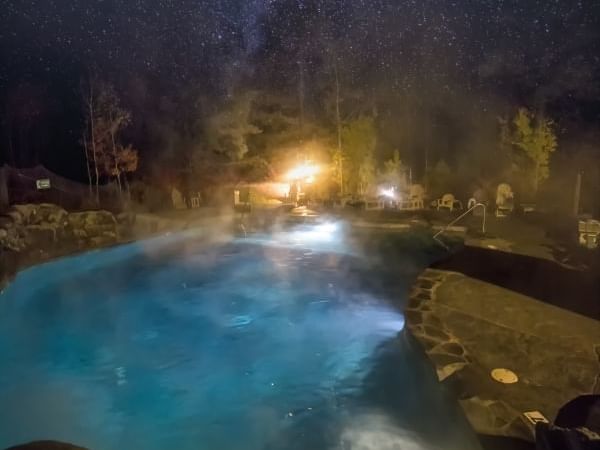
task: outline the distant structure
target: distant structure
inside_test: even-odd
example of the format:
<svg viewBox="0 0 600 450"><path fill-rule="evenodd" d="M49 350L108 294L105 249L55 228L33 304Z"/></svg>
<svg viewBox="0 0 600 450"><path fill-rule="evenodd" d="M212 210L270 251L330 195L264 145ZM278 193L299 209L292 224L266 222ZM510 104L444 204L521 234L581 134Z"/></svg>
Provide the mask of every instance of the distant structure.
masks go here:
<svg viewBox="0 0 600 450"><path fill-rule="evenodd" d="M68 210L89 209L90 200L94 195L95 185L91 190L89 185L65 178L40 165L29 168L15 168L4 164L0 169L0 208L5 211L10 205L32 203L50 203L58 205ZM122 205L118 190L111 183L98 186L99 207L114 210L120 209Z"/></svg>

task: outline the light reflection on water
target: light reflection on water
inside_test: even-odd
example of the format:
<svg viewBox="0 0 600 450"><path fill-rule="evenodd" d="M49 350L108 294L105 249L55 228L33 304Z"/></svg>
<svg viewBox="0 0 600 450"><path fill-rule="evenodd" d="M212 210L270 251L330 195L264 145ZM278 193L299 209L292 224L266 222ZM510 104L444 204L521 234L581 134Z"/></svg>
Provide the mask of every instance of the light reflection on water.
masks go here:
<svg viewBox="0 0 600 450"><path fill-rule="evenodd" d="M148 251L138 245L76 257L30 269L20 275L0 299L0 400L0 448L35 439L59 439L98 449L319 449L477 449L469 430L433 378L431 370L401 333L404 318L380 296L365 288L366 278L376 276L353 271L354 258L304 249L237 244L209 247L182 242Z"/></svg>

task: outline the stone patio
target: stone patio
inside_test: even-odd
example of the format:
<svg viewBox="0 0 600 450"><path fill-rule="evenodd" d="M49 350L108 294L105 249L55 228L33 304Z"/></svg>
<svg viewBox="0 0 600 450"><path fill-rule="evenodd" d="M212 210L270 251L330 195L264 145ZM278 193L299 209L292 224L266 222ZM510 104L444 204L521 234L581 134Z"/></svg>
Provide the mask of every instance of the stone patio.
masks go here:
<svg viewBox="0 0 600 450"><path fill-rule="evenodd" d="M502 288L470 278L458 273L427 269L417 280L405 312L408 328L423 346L436 369L440 381L448 384L457 394L465 414L476 431L483 434L533 440L533 427L522 414L528 411L539 411L551 421L564 403L580 395L600 392L600 322L553 306ZM491 371L496 368L506 368L516 373L519 379L516 384L503 384L492 379Z"/></svg>

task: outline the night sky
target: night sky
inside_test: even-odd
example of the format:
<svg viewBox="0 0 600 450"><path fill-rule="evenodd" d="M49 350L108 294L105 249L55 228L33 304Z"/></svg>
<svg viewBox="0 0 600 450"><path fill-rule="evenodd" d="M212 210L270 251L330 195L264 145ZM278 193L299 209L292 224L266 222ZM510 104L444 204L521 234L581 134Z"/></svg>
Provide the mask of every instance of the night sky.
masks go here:
<svg viewBox="0 0 600 450"><path fill-rule="evenodd" d="M485 112L497 99L544 108L558 121L567 120L592 127L598 126L600 66L600 2L576 0L492 0L470 1L427 0L327 0L257 0L243 1L221 0L9 0L3 5L0 20L0 98L5 129L9 110L12 116L27 116L28 111L16 111L18 105L31 104L37 115L49 116L48 135L37 158L55 165L65 161L57 147L74 148L79 130L77 90L80 78L92 69L118 86L135 116L139 135L151 122L148 111L160 111L160 104L181 103L191 88L212 99L228 95L240 86L294 91L301 63L309 86L307 96L318 95L309 88L323 70L326 57L333 52L339 60L346 85L371 90L374 96L394 98L438 96L443 92ZM28 154L20 164L30 164L35 157Z"/></svg>

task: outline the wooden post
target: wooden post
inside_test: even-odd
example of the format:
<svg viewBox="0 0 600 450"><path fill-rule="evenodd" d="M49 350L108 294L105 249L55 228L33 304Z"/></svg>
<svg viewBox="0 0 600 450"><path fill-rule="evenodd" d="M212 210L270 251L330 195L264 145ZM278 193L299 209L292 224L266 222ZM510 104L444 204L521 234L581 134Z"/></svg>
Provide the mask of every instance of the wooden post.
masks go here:
<svg viewBox="0 0 600 450"><path fill-rule="evenodd" d="M573 212L573 214L576 218L579 214L580 198L581 194L582 174L583 173L580 172L579 171L577 175L574 195Z"/></svg>

